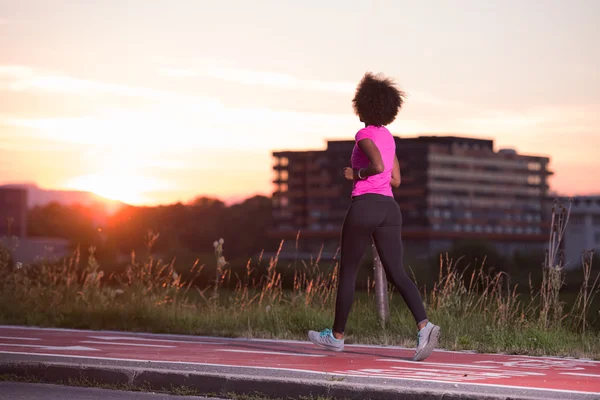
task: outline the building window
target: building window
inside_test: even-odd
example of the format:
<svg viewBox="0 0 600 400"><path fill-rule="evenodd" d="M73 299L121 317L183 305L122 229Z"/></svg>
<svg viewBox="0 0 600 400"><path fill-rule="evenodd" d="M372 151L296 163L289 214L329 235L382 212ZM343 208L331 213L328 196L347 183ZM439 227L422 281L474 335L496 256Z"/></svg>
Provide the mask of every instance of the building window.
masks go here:
<svg viewBox="0 0 600 400"><path fill-rule="evenodd" d="M571 215L569 218L569 223L573 225L582 225L584 222L584 217L581 215Z"/></svg>
<svg viewBox="0 0 600 400"><path fill-rule="evenodd" d="M541 170L541 166L540 162L529 162L527 166L528 166L528 169L533 171L537 171Z"/></svg>
<svg viewBox="0 0 600 400"><path fill-rule="evenodd" d="M535 185L540 184L541 182L541 177L537 175L529 175L527 179L528 184Z"/></svg>
<svg viewBox="0 0 600 400"><path fill-rule="evenodd" d="M279 180L283 181L287 181L289 176L288 173L288 171L284 170L279 172Z"/></svg>
<svg viewBox="0 0 600 400"><path fill-rule="evenodd" d="M286 157L281 157L279 160L279 165L282 166L287 166L289 162L288 158Z"/></svg>
<svg viewBox="0 0 600 400"><path fill-rule="evenodd" d="M281 197L280 202L281 207L287 207L289 205L289 201L288 197Z"/></svg>

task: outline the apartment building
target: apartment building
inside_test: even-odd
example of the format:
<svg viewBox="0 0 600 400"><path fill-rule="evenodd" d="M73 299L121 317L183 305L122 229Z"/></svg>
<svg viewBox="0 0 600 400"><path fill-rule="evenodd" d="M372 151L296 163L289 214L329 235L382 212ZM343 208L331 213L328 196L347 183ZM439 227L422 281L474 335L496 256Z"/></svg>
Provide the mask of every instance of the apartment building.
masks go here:
<svg viewBox="0 0 600 400"><path fill-rule="evenodd" d="M587 251L594 250L596 254L600 253L600 195L596 196L577 196L572 198L570 216L567 224L563 241L564 262L567 269L572 269L581 266L583 251ZM558 199L562 205L568 208L570 199L565 197Z"/></svg>
<svg viewBox="0 0 600 400"><path fill-rule="evenodd" d="M520 154L511 149L494 150L493 141L455 136L421 136L413 138L395 137L402 178L401 186L393 191L403 213L404 240L411 243L411 249L422 255L428 255L449 248L455 241L484 238L496 245L500 252L507 254L539 248L546 242L549 217L548 196L549 158ZM306 251L313 251L316 244L333 246L339 240L339 231L350 200L352 182L343 179L342 169L349 164L354 141L328 141L326 149L311 151L274 151L274 173L273 214L275 225L271 234L282 239L295 238L298 233L306 239Z"/></svg>

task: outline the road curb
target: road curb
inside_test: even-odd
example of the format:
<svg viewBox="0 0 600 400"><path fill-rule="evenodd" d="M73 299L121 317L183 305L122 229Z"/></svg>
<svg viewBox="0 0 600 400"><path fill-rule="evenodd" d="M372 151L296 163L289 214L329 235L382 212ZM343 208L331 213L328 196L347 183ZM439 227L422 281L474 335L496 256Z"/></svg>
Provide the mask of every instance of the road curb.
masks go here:
<svg viewBox="0 0 600 400"><path fill-rule="evenodd" d="M229 394L246 395L261 395L268 398L279 399L297 399L320 396L338 400L396 400L400 398L405 400L531 400L531 397L520 397L501 395L485 395L428 389L420 390L398 386L393 388L376 385L361 385L339 381L324 380L289 379L266 376L255 376L240 374L220 374L181 370L165 370L150 368L88 365L81 363L76 365L57 362L0 362L0 374L30 379L45 383L64 384L82 381L99 385L124 385L141 389L161 391L181 387L192 389L199 395L212 396L225 396Z"/></svg>

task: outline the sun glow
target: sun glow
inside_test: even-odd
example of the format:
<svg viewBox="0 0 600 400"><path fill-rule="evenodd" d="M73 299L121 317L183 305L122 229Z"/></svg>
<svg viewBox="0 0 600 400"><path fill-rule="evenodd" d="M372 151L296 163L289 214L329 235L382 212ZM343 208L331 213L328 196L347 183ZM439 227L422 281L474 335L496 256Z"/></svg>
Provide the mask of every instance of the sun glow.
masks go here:
<svg viewBox="0 0 600 400"><path fill-rule="evenodd" d="M121 201L128 204L139 205L153 201L152 199L146 196L146 193L161 189L157 181L151 178L121 174L90 174L71 179L66 185L71 189L90 192L107 199Z"/></svg>
<svg viewBox="0 0 600 400"><path fill-rule="evenodd" d="M107 199L115 200L134 205L149 204L154 200L148 196L152 193L167 189L162 181L148 174L148 170L144 171L151 158L143 152L132 151L127 147L120 146L111 148L97 148L88 150L86 155L92 162L92 169L67 181L66 186L71 189L87 191Z"/></svg>

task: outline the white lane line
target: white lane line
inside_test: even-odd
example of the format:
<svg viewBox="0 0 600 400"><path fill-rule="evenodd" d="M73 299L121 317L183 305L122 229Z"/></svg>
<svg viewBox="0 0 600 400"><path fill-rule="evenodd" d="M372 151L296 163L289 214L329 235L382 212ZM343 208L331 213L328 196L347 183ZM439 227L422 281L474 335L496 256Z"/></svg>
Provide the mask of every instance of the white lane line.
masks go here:
<svg viewBox="0 0 600 400"><path fill-rule="evenodd" d="M227 352L244 353L254 354L277 355L295 356L302 357L327 357L326 355L314 354L306 354L296 353L282 352L268 351L248 350L226 349L216 349L215 351Z"/></svg>
<svg viewBox="0 0 600 400"><path fill-rule="evenodd" d="M292 372L309 373L321 375L342 375L338 373L277 367L243 366L238 365L190 362L180 361L168 361L133 359L116 358L93 356L86 356L59 354L51 354L15 352L5 351L0 350L0 354L12 354L19 355L56 357L63 358L77 358L91 360L99 360L129 362L147 362L159 364L189 365L254 369L261 370L288 371ZM518 386L489 383L470 383L457 383L462 386L469 386L505 388L534 391L549 392L566 393L570 394L575 393L588 395L593 394L600 393L600 391L596 392L572 390L543 388L536 387ZM446 384L453 384L447 381L432 379L399 378L391 376L383 376L387 379L421 382L425 381ZM366 376L359 374L347 374L343 376L350 376L363 378Z"/></svg>
<svg viewBox="0 0 600 400"><path fill-rule="evenodd" d="M511 355L503 354L499 353L498 355L500 355L504 357L519 358L535 360L546 360L567 361L580 362L585 363L596 364L600 363L600 361L589 359L584 358L566 357L544 356L538 356L516 355ZM483 355L495 355L493 354L484 353L480 353Z"/></svg>
<svg viewBox="0 0 600 400"><path fill-rule="evenodd" d="M439 373L443 373L447 372L459 374L479 374L485 376L498 376L506 374L515 374L529 376L547 376L543 373L532 372L528 371L508 370L499 370L491 372L477 371L464 371L458 370L436 369L423 368L401 367L395 366L391 369L398 370L419 371L434 372Z"/></svg>
<svg viewBox="0 0 600 400"><path fill-rule="evenodd" d="M44 348L44 346L27 344L14 344L4 343L0 343L0 346L17 347L27 347L40 348Z"/></svg>
<svg viewBox="0 0 600 400"><path fill-rule="evenodd" d="M12 340L31 341L37 341L42 340L39 338L35 338L19 337L1 336L0 335L0 340Z"/></svg>
<svg viewBox="0 0 600 400"><path fill-rule="evenodd" d="M140 344L132 343L107 342L105 341L82 341L79 343L94 344L110 345L127 346L145 347L162 348L175 348L178 346L164 345Z"/></svg>
<svg viewBox="0 0 600 400"><path fill-rule="evenodd" d="M416 361L396 359L376 359L375 361L385 362L404 363L418 365L426 365L444 367L452 367L463 368L487 370L490 369L496 369L499 367L493 366L488 366L470 365L464 364L444 363L430 362Z"/></svg>
<svg viewBox="0 0 600 400"><path fill-rule="evenodd" d="M580 373L576 373L562 372L561 375L567 375L578 376L589 377L600 378L600 374L596 374Z"/></svg>
<svg viewBox="0 0 600 400"><path fill-rule="evenodd" d="M15 347L25 347L41 349L46 350L61 350L84 351L98 351L97 349L88 347L80 346L46 346L42 345L20 344L14 344L0 343L0 346Z"/></svg>
<svg viewBox="0 0 600 400"><path fill-rule="evenodd" d="M226 345L225 343L215 342L202 341L182 340L157 339L153 339L140 337L128 336L87 336L92 339L112 341L124 340L125 341L144 341L155 342L178 343L183 343L216 345Z"/></svg>

